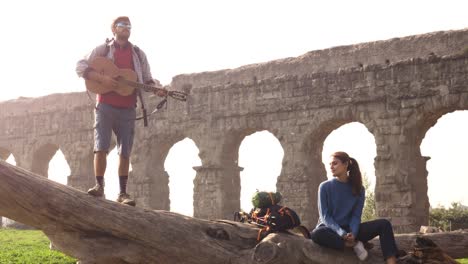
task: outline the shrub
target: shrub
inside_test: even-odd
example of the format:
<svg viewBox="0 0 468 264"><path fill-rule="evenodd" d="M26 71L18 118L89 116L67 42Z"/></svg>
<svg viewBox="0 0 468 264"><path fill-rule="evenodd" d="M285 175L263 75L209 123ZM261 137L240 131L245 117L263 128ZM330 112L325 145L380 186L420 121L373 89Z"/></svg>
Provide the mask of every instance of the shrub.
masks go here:
<svg viewBox="0 0 468 264"><path fill-rule="evenodd" d="M365 189L366 195L365 202L362 214L361 221L364 222L376 219L376 209L374 191L370 189L370 183L368 178L365 173L364 175L363 173L363 184Z"/></svg>
<svg viewBox="0 0 468 264"><path fill-rule="evenodd" d="M452 203L450 208L446 209L445 207L442 207L430 209L429 225L439 227L444 231L448 231L460 229L468 229L468 207L464 206L460 203Z"/></svg>

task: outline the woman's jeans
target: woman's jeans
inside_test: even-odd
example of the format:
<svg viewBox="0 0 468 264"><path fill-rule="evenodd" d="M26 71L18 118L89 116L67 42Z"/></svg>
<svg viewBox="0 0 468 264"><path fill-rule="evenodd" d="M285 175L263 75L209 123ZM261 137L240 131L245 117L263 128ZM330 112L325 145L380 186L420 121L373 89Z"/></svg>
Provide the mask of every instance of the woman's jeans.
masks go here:
<svg viewBox="0 0 468 264"><path fill-rule="evenodd" d="M385 219L380 219L362 223L359 225L359 231L355 240L366 242L378 236L379 236L381 248L385 259L392 256L396 256L398 250L397 248L391 223ZM316 243L322 246L339 250L343 250L345 246L345 241L336 232L324 225L320 225L311 232L311 239ZM345 230L349 231L348 229L344 228Z"/></svg>

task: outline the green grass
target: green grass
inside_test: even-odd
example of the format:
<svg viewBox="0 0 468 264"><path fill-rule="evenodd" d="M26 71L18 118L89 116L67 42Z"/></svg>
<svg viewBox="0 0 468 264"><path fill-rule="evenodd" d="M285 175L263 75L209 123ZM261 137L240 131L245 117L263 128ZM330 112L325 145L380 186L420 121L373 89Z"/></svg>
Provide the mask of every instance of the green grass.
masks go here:
<svg viewBox="0 0 468 264"><path fill-rule="evenodd" d="M77 263L75 259L69 257L58 251L50 250L49 247L50 242L46 236L41 231L35 230L27 230L1 229L0 227L0 263L4 264L72 264Z"/></svg>
<svg viewBox="0 0 468 264"><path fill-rule="evenodd" d="M33 230L25 230L3 229L0 228L0 264L72 264L76 263L76 260L57 251L49 250L49 244L50 242L46 236L41 231ZM468 258L457 260L462 264L468 264Z"/></svg>

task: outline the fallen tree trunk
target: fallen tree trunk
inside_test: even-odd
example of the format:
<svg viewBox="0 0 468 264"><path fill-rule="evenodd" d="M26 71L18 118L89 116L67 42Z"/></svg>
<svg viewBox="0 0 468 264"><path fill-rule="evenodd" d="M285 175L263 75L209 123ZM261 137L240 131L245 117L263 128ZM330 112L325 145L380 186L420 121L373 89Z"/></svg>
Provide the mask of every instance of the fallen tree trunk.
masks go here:
<svg viewBox="0 0 468 264"><path fill-rule="evenodd" d="M158 264L181 263L202 263L257 264L304 263L360 263L350 249L343 253L321 247L298 235L282 233L269 235L259 243L256 243L257 229L250 225L229 221L214 221L192 218L165 211L153 211L140 208L121 205L111 201L95 198L73 188L59 184L25 170L0 161L0 215L7 217L42 230L49 238L57 249L85 263L153 263ZM468 232L462 232L454 236L452 233L443 235L435 234L428 235L450 255L458 257L468 256ZM367 263L377 263L383 261L377 245L377 249L371 250ZM415 234L398 236L396 240L409 250L409 242L415 238ZM456 248L457 252L450 250Z"/></svg>

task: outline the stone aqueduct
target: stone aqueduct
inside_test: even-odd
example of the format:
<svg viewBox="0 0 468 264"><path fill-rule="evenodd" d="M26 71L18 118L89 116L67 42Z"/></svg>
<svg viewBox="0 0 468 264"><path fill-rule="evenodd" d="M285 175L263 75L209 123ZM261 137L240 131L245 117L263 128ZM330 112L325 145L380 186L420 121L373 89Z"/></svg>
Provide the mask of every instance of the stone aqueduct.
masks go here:
<svg viewBox="0 0 468 264"><path fill-rule="evenodd" d="M258 131L267 130L276 136L284 150L282 170L277 180L277 189L283 193L285 204L297 210L309 228L317 221L316 194L319 183L327 178L321 155L324 140L330 132L348 122L361 122L375 137L377 155L375 159L377 212L379 216L389 218L399 232L414 231L428 222L428 208L426 158L420 154L420 144L428 129L443 115L451 111L468 109L468 29L454 31L436 32L427 34L313 51L296 58L289 58L227 70L180 75L173 78L171 89L189 91L190 97L187 103L170 102L167 109L151 120L147 129L138 124L129 188L141 207L169 210L168 174L164 171L164 160L170 149L175 143L187 137L193 140L199 149L202 165L196 168L196 177L194 181L194 217L232 219L232 213L240 208L240 168L237 163L240 143L248 135ZM47 175L48 163L57 150L61 149L70 167L69 185L82 190L93 184L93 108L85 92L66 94L55 94L38 98L21 98L0 103L0 158L5 159L11 154L16 158L17 165L42 175ZM146 100L152 109L153 100Z"/></svg>

